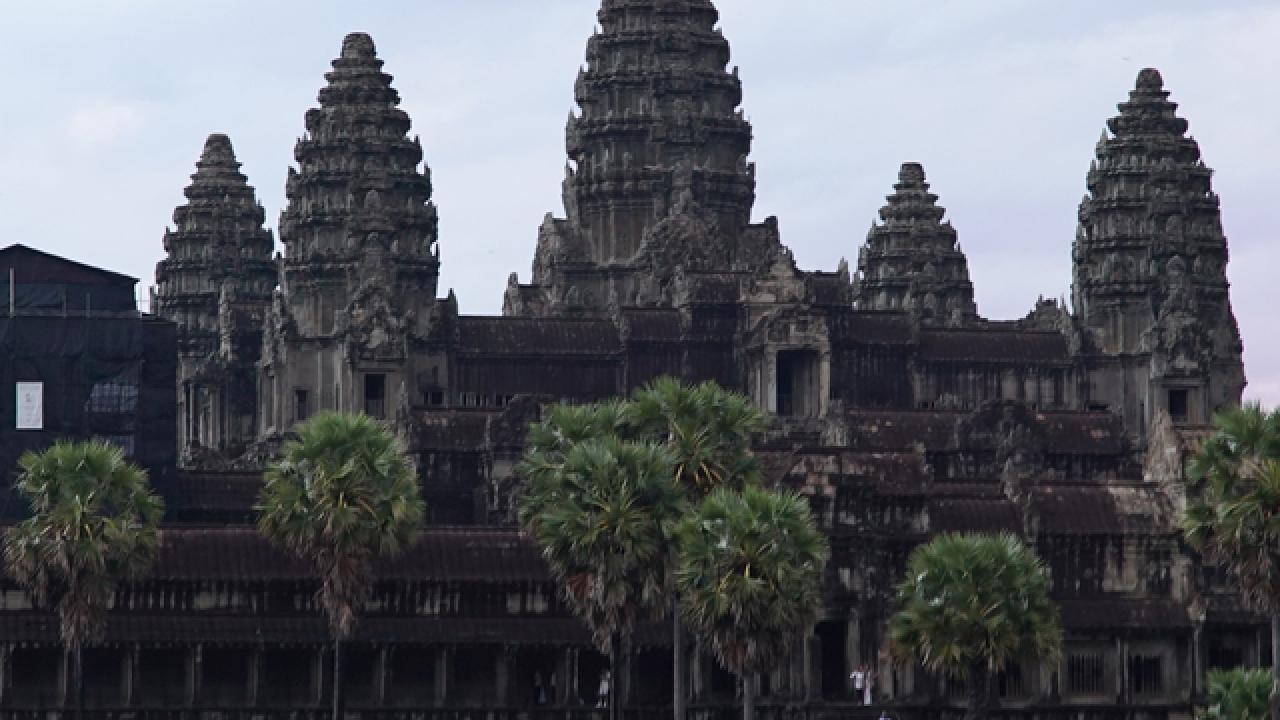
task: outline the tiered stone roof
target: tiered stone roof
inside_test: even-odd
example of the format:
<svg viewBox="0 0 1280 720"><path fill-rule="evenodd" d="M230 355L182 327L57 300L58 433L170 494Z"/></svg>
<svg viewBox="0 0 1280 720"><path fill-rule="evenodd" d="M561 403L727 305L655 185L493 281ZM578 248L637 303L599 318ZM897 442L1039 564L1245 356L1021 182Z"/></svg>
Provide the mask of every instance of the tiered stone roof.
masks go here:
<svg viewBox="0 0 1280 720"><path fill-rule="evenodd" d="M945 209L937 205L938 196L930 192L923 168L919 163L904 163L900 169L898 180L880 213L881 224L874 223L859 254L856 306L863 310L908 310L918 314L925 323L961 325L978 319L966 258L958 245L956 231L944 217Z"/></svg>
<svg viewBox="0 0 1280 720"><path fill-rule="evenodd" d="M355 292L358 284L376 275L391 298L434 298L438 275L437 220L428 168L418 168L424 156L419 140L407 136L411 124L408 115L398 107L400 100L368 34L352 33L344 39L340 56L332 62L333 70L325 75L329 84L319 92L319 107L306 112L306 135L294 146L298 169L290 169L286 190L288 204L280 219L280 234L286 249L283 281L291 304L302 304L319 295L340 309ZM323 322L333 313L294 312L304 336L330 332Z"/></svg>
<svg viewBox="0 0 1280 720"><path fill-rule="evenodd" d="M1141 352L1154 349L1182 357L1177 362L1189 373L1215 353L1221 358L1239 357L1239 333L1229 307L1226 276L1227 246L1220 217L1219 198L1212 188L1212 170L1204 164L1196 139L1187 135L1188 121L1178 117L1158 71L1149 67L1140 72L1128 101L1118 104L1119 114L1107 122L1111 134L1103 133L1087 176L1088 193L1079 206L1079 229L1073 249L1075 309L1089 328L1111 331L1116 349ZM1109 308L1134 308L1138 320L1154 318L1158 326L1144 337L1120 337L1115 328L1107 328ZM1204 321L1191 330L1191 319L1197 317Z"/></svg>
<svg viewBox="0 0 1280 720"><path fill-rule="evenodd" d="M747 170L746 158L750 150L751 129L738 107L743 96L737 73L725 71L730 55L728 42L716 27L718 12L708 0L645 1L637 0L606 0L598 13L601 30L588 41L586 67L577 78L574 94L582 115L571 115L566 130L567 152L575 167L565 181L565 204L569 219L583 233L590 255L583 259L602 264L629 260L639 248L644 232L686 195L715 214L726 229L746 226L754 199L754 175Z"/></svg>
<svg viewBox="0 0 1280 720"><path fill-rule="evenodd" d="M1176 115L1177 104L1170 101L1159 72L1150 68L1141 71L1128 101L1118 104L1120 113L1106 123L1112 134L1103 133L1087 177L1088 193L1080 204L1080 228L1074 247L1076 261L1075 292L1078 307L1088 316L1091 304L1132 297L1146 297L1157 288L1171 261L1178 257L1194 277L1199 296L1226 301L1226 244L1219 213L1219 199L1211 187L1212 170L1204 164L1196 140L1186 135L1189 123Z"/></svg>
<svg viewBox="0 0 1280 720"><path fill-rule="evenodd" d="M153 312L177 323L180 354L205 358L218 349L220 332L220 306L232 305L256 314L259 324L277 281L277 271L272 257L274 242L271 232L263 227L264 212L237 161L230 139L224 134L209 135L189 186L183 191L188 202L176 208L173 215L174 227L165 231L163 242L167 257L156 265L156 285Z"/></svg>

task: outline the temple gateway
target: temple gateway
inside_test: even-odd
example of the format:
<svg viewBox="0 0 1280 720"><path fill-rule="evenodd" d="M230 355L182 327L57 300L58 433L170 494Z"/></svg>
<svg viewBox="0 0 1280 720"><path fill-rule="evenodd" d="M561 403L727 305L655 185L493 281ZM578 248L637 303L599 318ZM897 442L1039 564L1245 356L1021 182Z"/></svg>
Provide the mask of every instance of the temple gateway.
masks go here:
<svg viewBox="0 0 1280 720"><path fill-rule="evenodd" d="M509 277L501 317L463 315L453 291L440 297L437 210L421 144L368 34L348 34L302 127L276 240L224 134L210 135L163 241L152 310L176 326L176 465L160 483L170 514L155 572L118 593L103 643L87 652L88 696L92 707L267 717L275 710L322 707L331 688L325 628L309 569L274 550L255 533L253 508L263 467L292 425L323 409L369 413L396 428L416 459L431 522L417 546L378 570L378 582L348 657L351 712L413 710L413 717L514 720L542 707L589 717L604 663L513 521L511 500L526 429L550 402L586 402L625 394L662 374L717 382L748 395L771 420L757 447L774 481L804 492L833 544L821 622L761 684L761 714L812 719L887 709L897 718L938 718L964 703L962 687L891 660L885 639L893 592L911 548L940 531L1017 532L1049 565L1067 636L1059 665L1010 664L999 677L1000 702L1020 717L1187 718L1211 668L1268 663L1273 651L1260 618L1244 610L1223 574L1202 565L1181 540L1185 466L1214 410L1239 403L1244 383L1241 340L1229 301L1226 244L1210 172L1156 69L1143 69L1104 131L1088 166L1072 253L1072 303L1037 299L1022 319L987 320L976 305L965 255L921 164L904 162L852 266L803 271L783 243L776 218L752 219L756 180L740 80L711 0L603 0L567 124L562 216L549 212L537 230L530 275ZM64 685L57 624L8 583L0 591L0 717L60 703ZM672 651L669 628L643 628L614 687L633 718L670 718ZM689 646L689 708L706 719L735 705L734 680L697 646ZM859 710L850 673L863 665L876 669L873 709Z"/></svg>

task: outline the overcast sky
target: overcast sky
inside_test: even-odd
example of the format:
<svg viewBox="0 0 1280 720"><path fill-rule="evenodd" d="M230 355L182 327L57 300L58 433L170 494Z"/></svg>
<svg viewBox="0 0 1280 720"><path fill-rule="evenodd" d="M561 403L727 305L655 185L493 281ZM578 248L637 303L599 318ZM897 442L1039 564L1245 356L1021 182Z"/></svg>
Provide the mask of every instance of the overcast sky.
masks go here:
<svg viewBox="0 0 1280 720"><path fill-rule="evenodd" d="M1274 0L1119 2L1113 0L916 2L908 0L720 0L721 23L744 81L744 109L754 126L758 187L755 220L775 214L802 268L833 270L842 256L853 261L902 161L921 161L967 252L981 314L998 320L1024 316L1038 296L1070 296L1070 251L1085 175L1099 134L1143 66L1158 66L1215 175L1231 250L1232 297L1246 346L1247 396L1280 405L1276 214L1280 153L1280 4ZM345 32L370 31L425 147L440 212L441 292L455 287L465 314L498 313L507 274L516 270L527 283L538 224L546 211L561 213L564 125L599 0L413 0L357 3L345 1L0 0L0 66L7 69L0 111L0 245L19 242L139 277L145 290L162 255L161 237L208 133L227 132L274 227L294 142Z"/></svg>

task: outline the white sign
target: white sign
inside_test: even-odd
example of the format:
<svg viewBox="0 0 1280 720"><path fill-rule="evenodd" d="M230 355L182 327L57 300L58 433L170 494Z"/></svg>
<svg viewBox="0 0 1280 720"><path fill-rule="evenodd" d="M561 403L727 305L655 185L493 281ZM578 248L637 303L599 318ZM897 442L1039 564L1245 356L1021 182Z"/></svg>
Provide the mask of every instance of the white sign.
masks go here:
<svg viewBox="0 0 1280 720"><path fill-rule="evenodd" d="M17 382L16 387L16 430L43 430L43 382Z"/></svg>

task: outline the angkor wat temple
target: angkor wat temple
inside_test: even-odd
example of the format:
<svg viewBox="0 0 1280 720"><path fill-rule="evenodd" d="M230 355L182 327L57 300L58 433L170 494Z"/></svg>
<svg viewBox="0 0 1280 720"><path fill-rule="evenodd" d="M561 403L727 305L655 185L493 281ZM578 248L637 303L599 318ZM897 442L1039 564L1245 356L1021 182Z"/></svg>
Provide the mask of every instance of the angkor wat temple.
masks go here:
<svg viewBox="0 0 1280 720"><path fill-rule="evenodd" d="M1034 545L1050 567L1067 637L1060 665L1011 664L998 679L1002 704L1026 718L1187 718L1209 668L1268 662L1272 650L1260 619L1243 608L1222 574L1201 564L1180 539L1186 457L1204 436L1212 411L1239 402L1244 384L1242 345L1227 293L1227 248L1209 170L1155 69L1142 70L1095 148L1072 248L1072 303L1038 300L1020 320L986 320L975 303L966 258L920 163L904 163L853 267L801 271L781 239L776 218L752 222L756 176L740 81L711 0L603 0L567 125L563 218L548 213L538 231L529 281L510 276L500 317L462 315L453 291L440 298L437 214L423 151L369 35L347 35L297 143L278 231L282 254L225 135L210 135L164 243L152 308L177 329L177 475L162 485L171 514L155 573L120 592L102 645L88 653L89 699L97 707L263 713L282 708L321 708L328 692L327 635L308 570L265 544L251 522L262 467L291 425L322 409L367 412L393 425L417 459L431 525L411 552L384 567L348 662L352 712L414 710L419 718L589 717L603 663L514 523L510 505L525 429L551 401L585 402L625 394L662 374L715 381L749 395L771 418L758 446L773 479L806 493L833 544L822 620L760 688L765 716L945 717L964 702L961 687L891 661L884 636L894 586L914 545L939 531L1015 531ZM56 704L63 685L56 622L9 585L0 596L0 709ZM633 717L670 717L671 632L655 626L642 631L617 686ZM690 708L705 719L734 708L735 683L708 655L690 646ZM875 708L856 708L850 671L865 664L878 669Z"/></svg>

